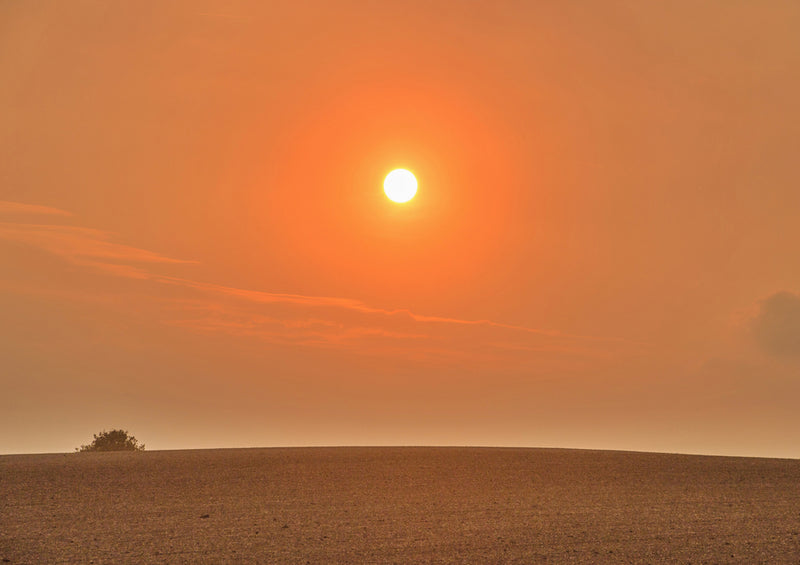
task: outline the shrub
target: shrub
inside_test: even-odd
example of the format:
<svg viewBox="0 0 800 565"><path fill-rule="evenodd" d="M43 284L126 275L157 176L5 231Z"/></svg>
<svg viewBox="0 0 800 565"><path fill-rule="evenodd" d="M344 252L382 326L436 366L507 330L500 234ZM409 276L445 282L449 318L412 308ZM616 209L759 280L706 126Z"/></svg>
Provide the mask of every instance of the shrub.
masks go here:
<svg viewBox="0 0 800 565"><path fill-rule="evenodd" d="M94 440L89 444L75 449L79 452L120 451L144 451L145 447L144 444L140 444L136 438L124 430L115 429L110 431L104 431L99 434L94 434Z"/></svg>

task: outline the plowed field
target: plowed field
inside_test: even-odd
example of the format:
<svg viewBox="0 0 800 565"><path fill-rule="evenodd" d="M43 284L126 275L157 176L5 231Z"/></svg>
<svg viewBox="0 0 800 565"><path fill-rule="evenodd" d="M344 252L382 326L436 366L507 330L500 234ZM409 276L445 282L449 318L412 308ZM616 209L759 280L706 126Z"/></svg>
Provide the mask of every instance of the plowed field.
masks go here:
<svg viewBox="0 0 800 565"><path fill-rule="evenodd" d="M293 448L0 456L0 560L12 563L658 563L800 563L800 461L573 450L476 448Z"/></svg>

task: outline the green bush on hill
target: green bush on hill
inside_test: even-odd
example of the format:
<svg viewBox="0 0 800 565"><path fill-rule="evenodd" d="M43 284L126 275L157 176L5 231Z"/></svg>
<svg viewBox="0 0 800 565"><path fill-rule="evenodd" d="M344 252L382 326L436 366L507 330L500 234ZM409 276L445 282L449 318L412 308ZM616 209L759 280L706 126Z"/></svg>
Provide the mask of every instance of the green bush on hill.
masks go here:
<svg viewBox="0 0 800 565"><path fill-rule="evenodd" d="M139 443L137 439L124 430L116 429L109 431L104 431L99 434L94 434L94 440L89 444L76 449L77 452L126 451L144 451L145 445Z"/></svg>

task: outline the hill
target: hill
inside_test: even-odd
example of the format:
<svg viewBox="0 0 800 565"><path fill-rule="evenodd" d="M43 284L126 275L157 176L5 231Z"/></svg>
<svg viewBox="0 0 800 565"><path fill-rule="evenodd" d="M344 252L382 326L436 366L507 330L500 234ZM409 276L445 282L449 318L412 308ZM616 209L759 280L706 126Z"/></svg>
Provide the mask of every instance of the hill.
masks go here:
<svg viewBox="0 0 800 565"><path fill-rule="evenodd" d="M458 448L278 448L0 456L0 559L15 563L93 562L224 563L623 563L630 562L797 563L800 559L800 460L788 460L548 449Z"/></svg>

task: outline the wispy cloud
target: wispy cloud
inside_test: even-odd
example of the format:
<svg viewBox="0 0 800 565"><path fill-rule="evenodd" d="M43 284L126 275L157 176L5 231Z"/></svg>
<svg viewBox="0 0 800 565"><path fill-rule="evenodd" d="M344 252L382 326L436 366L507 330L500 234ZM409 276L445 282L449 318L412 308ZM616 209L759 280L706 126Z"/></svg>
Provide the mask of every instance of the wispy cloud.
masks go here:
<svg viewBox="0 0 800 565"><path fill-rule="evenodd" d="M112 234L96 229L64 225L0 221L0 238L29 245L47 251L73 264L90 268L108 275L183 288L184 297L172 300L164 323L198 332L255 338L277 344L344 348L381 354L448 357L557 356L606 357L634 344L619 339L567 334L484 319L465 319L422 314L410 310L377 307L352 298L317 296L244 289L161 274L151 270L157 264L184 264L195 262L173 258L151 251L114 242ZM33 206L17 203L0 203L0 217L22 213L68 216L67 212L43 206Z"/></svg>
<svg viewBox="0 0 800 565"><path fill-rule="evenodd" d="M495 366L512 362L524 364L532 360L551 363L571 362L577 359L609 360L641 346L621 340L572 335L491 322L416 315L410 311L373 308L353 300L339 300L326 297L301 297L252 291L245 292L216 285L197 284L181 279L156 277L199 291L194 300L173 301L169 324L200 333L215 333L256 338L272 343L347 349L356 354L401 357L407 360L435 360L453 362L488 362Z"/></svg>
<svg viewBox="0 0 800 565"><path fill-rule="evenodd" d="M23 243L45 250L75 264L92 267L114 274L136 278L148 278L149 274L141 268L130 264L157 263L194 263L190 261L170 258L151 251L113 242L109 233L94 229L71 226L58 225L0 222L0 238Z"/></svg>
<svg viewBox="0 0 800 565"><path fill-rule="evenodd" d="M361 311L364 307L360 301L352 299L320 296L310 296L294 294L278 293L241 289L169 276L157 276L156 278L165 283L183 286L203 291L235 297L258 303L282 303L306 306L319 306L347 308Z"/></svg>
<svg viewBox="0 0 800 565"><path fill-rule="evenodd" d="M254 337L275 343L301 345L334 346L345 347L358 344L370 339L400 341L411 341L431 338L428 334L398 330L376 324L364 325L354 321L341 318L337 320L305 317L309 314L301 310L287 314L294 317L278 317L209 301L196 300L190 305L175 304L175 313L177 317L166 322L171 325L183 327L193 331L207 333L224 333L229 335Z"/></svg>
<svg viewBox="0 0 800 565"><path fill-rule="evenodd" d="M61 216L71 216L71 213L63 210L47 206L27 204L17 202L5 201L0 201L0 215L38 215Z"/></svg>
<svg viewBox="0 0 800 565"><path fill-rule="evenodd" d="M153 277L165 283L179 285L207 292L229 296L263 304L278 303L306 306L328 307L348 309L360 313L407 319L416 322L422 323L465 326L480 326L538 335L543 337L564 338L589 341L612 342L626 341L614 338L579 335L502 323L485 319L472 320L419 314L407 309L390 309L374 307L356 299L277 293L242 289L174 277L156 275Z"/></svg>

